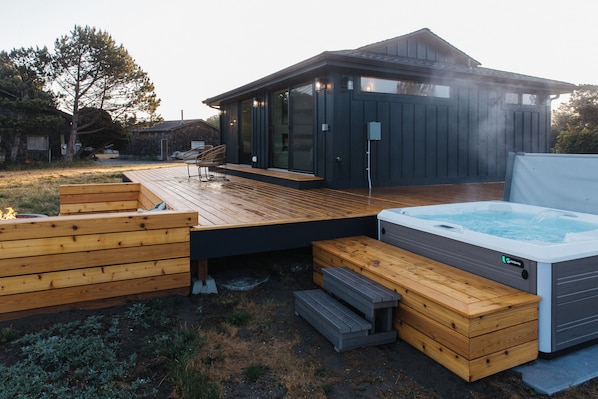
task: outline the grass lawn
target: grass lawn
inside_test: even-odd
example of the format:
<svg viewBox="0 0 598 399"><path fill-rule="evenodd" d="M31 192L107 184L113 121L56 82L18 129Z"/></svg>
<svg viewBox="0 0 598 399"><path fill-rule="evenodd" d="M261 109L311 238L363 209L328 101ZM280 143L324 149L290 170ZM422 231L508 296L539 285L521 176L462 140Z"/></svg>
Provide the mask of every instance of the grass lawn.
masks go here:
<svg viewBox="0 0 598 399"><path fill-rule="evenodd" d="M169 167L178 165L168 163L115 165L92 162L80 162L75 165L65 165L47 168L43 168L43 165L37 165L15 170L0 169L0 210L5 211L5 207L11 207L18 213L27 213L44 214L50 216L56 216L59 212L59 185L72 184L115 183L122 182L122 173L129 170L144 169L155 167Z"/></svg>

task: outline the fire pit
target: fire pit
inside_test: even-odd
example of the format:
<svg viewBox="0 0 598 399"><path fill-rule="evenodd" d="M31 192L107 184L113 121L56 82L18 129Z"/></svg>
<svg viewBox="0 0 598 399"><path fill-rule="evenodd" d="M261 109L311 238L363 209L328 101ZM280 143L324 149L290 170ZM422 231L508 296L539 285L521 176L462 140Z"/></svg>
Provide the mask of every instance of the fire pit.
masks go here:
<svg viewBox="0 0 598 399"><path fill-rule="evenodd" d="M32 218L47 217L47 215L41 214L33 214L19 213L15 212L13 208L9 207L6 207L4 213L1 209L0 212L0 221L5 220L10 220L28 218Z"/></svg>
<svg viewBox="0 0 598 399"><path fill-rule="evenodd" d="M0 212L0 220L11 220L16 219L16 212L10 207L6 207L4 213L1 209Z"/></svg>

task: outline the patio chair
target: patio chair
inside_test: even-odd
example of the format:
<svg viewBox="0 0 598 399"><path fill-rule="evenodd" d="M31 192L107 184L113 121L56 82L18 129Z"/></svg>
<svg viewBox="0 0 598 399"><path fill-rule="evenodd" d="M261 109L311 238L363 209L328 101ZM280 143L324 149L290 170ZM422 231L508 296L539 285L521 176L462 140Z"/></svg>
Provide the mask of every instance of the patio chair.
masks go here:
<svg viewBox="0 0 598 399"><path fill-rule="evenodd" d="M210 174L210 168L221 166L226 164L226 146L227 145L223 144L204 151L197 156L195 163L198 169L198 174L201 181L202 179L202 167L205 171L205 176L206 180L210 180L214 176Z"/></svg>
<svg viewBox="0 0 598 399"><path fill-rule="evenodd" d="M175 152L175 158L180 159L186 162L189 161L194 161L195 159L200 153L213 147L212 145L203 145L205 146L198 147L182 152Z"/></svg>
<svg viewBox="0 0 598 399"><path fill-rule="evenodd" d="M189 150L178 155L182 158L187 166L188 176L191 177L190 172L190 166L196 166L196 161L200 154L204 152L213 148L213 145L204 145L204 146Z"/></svg>

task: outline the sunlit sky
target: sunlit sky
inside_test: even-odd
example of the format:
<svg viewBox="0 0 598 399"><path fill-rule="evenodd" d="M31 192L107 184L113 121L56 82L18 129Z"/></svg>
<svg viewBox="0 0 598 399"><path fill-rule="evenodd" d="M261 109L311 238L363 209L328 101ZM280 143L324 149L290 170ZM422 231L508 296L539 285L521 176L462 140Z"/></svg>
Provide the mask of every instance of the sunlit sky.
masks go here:
<svg viewBox="0 0 598 399"><path fill-rule="evenodd" d="M206 99L251 82L325 51L352 49L412 32L425 27L478 61L485 67L579 84L598 84L598 32L596 26L598 3L591 0L428 0L424 1L386 0L303 0L299 1L267 0L188 1L182 0L31 0L26 2L0 0L0 50L38 46L53 49L55 39L69 34L75 25L96 27L109 33L117 44L122 44L152 80L161 103L158 113L166 120L180 119L183 110L185 119L206 118L218 113L201 102Z"/></svg>

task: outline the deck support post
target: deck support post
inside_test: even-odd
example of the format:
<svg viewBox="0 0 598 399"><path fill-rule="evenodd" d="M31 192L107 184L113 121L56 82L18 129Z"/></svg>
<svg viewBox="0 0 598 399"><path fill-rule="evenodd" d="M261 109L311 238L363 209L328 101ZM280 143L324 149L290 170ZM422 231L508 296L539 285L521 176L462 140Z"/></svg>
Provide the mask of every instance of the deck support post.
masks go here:
<svg viewBox="0 0 598 399"><path fill-rule="evenodd" d="M202 259L198 260L193 260L191 261L192 265L192 270L195 268L197 275L197 279L204 285L205 285L208 278L208 259Z"/></svg>
<svg viewBox="0 0 598 399"><path fill-rule="evenodd" d="M192 294L217 294L218 292L215 280L208 275L208 259L201 259L197 260L191 260L191 266L192 274L196 274L192 279Z"/></svg>

